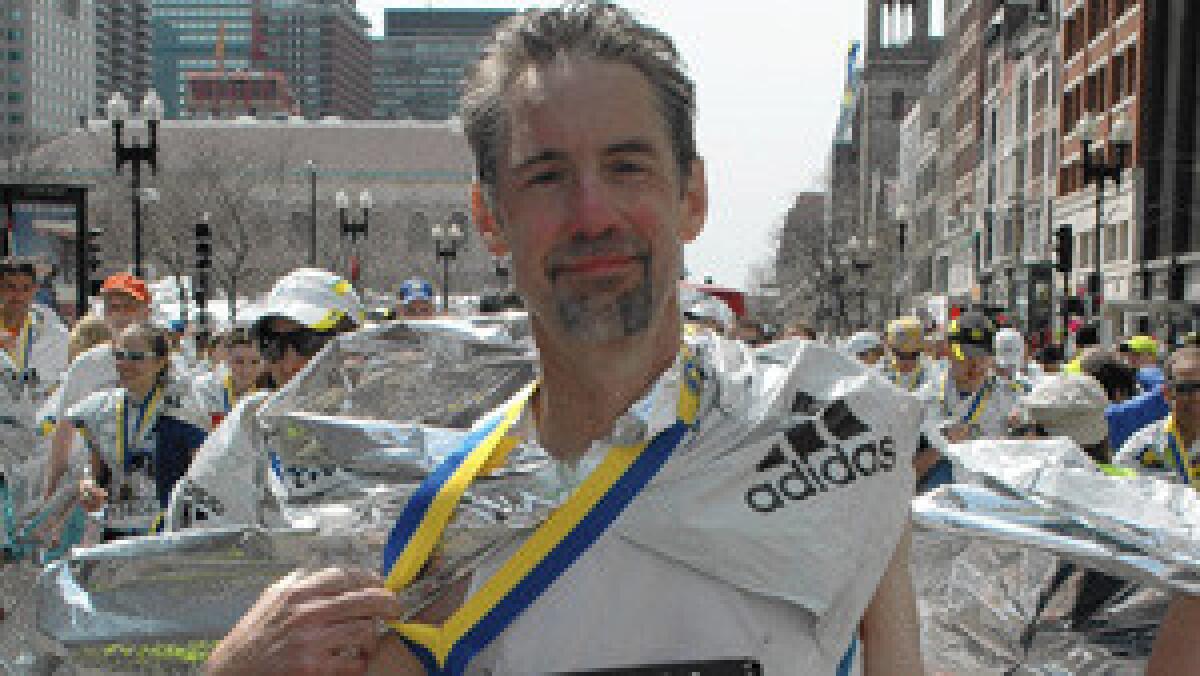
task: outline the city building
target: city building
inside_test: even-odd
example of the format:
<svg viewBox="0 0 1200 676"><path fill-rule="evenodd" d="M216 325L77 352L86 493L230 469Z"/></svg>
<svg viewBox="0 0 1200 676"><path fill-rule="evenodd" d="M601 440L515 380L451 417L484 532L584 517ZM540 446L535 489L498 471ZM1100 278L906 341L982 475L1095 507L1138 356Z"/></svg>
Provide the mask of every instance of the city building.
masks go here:
<svg viewBox="0 0 1200 676"><path fill-rule="evenodd" d="M0 5L0 87L0 157L12 157L26 152L49 139L78 127L81 119L91 114L96 98L96 30L95 7L90 0L47 2L32 0L14 0Z"/></svg>
<svg viewBox="0 0 1200 676"><path fill-rule="evenodd" d="M183 117L191 119L230 119L239 117L270 118L286 117L298 112L291 96L286 76L276 71L244 71L204 72L206 71L185 73L186 91Z"/></svg>
<svg viewBox="0 0 1200 676"><path fill-rule="evenodd" d="M373 61L374 117L381 119L443 120L457 116L464 78L470 65L477 61L483 45L498 23L514 14L514 10L456 9L431 9L388 9L385 14L385 36L373 40Z"/></svg>
<svg viewBox="0 0 1200 676"><path fill-rule="evenodd" d="M93 0L96 20L96 97L92 116L104 115L105 105L113 93L120 92L127 101L141 101L152 85L152 0Z"/></svg>
<svg viewBox="0 0 1200 676"><path fill-rule="evenodd" d="M1104 326L1111 335L1135 329L1136 313L1128 312L1129 302L1137 298L1138 246L1141 220L1136 212L1138 186L1133 168L1143 165L1145 130L1140 129L1147 103L1145 46L1147 42L1147 4L1142 0L1076 0L1064 3L1061 11L1063 62L1060 89L1060 156L1055 213L1055 223L1071 226L1075 242L1072 290L1094 303L1103 301ZM1089 180L1085 173L1084 149L1086 135L1092 134L1092 160L1109 165L1121 164L1119 185L1109 180ZM1133 143L1125 150L1109 139L1113 129L1132 128ZM1098 271L1103 277L1099 295L1089 288L1089 278Z"/></svg>
<svg viewBox="0 0 1200 676"><path fill-rule="evenodd" d="M1020 327L1036 344L1053 340L1055 319L1052 232L1052 221L1056 179L1057 98L1054 82L1061 67L1057 15L1048 0L1032 4L1000 3L993 9L982 39L985 52L984 90L982 99L983 143L977 178L980 213L978 231L977 301L992 310L997 317Z"/></svg>
<svg viewBox="0 0 1200 676"><path fill-rule="evenodd" d="M252 67L252 49L256 0L154 0L152 20L153 35L152 66L154 86L164 103L165 118L172 120L179 117L187 102L187 73L246 70Z"/></svg>
<svg viewBox="0 0 1200 676"><path fill-rule="evenodd" d="M1145 41L1141 50L1140 72L1144 80L1135 143L1139 162L1134 172L1141 194L1139 220L1142 228L1133 245L1138 249L1136 296L1127 304L1139 331L1152 331L1169 340L1183 331L1200 329L1200 187L1200 108L1197 104L1197 94L1200 90L1200 71L1195 67L1200 60L1200 6L1193 0L1158 0L1140 6L1144 13Z"/></svg>
<svg viewBox="0 0 1200 676"><path fill-rule="evenodd" d="M349 119L370 119L373 110L372 73L372 53L368 21L356 8L355 0L260 0L254 13L251 52L252 66L257 69L284 73L301 114L311 119L334 116Z"/></svg>

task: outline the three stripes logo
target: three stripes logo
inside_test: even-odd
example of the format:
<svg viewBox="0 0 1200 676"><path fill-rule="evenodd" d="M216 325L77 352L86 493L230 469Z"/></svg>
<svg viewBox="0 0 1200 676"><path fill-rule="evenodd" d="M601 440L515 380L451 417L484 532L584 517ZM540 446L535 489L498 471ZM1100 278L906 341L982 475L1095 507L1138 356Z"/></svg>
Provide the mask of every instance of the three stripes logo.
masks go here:
<svg viewBox="0 0 1200 676"><path fill-rule="evenodd" d="M875 439L870 437L871 428L855 415L845 401L823 402L804 392L797 392L791 407L793 425L784 432L784 440L772 445L767 455L758 462L756 469L759 474L772 475L753 485L745 494L745 502L750 509L759 513L770 513L796 502L800 502L881 472L890 472L895 468L897 460L894 440L890 437Z"/></svg>

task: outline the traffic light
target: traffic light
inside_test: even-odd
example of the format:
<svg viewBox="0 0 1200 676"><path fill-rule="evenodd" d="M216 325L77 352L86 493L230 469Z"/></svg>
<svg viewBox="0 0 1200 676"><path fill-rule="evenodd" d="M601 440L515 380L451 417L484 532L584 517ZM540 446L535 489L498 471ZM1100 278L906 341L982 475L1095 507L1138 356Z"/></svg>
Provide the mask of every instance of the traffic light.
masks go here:
<svg viewBox="0 0 1200 676"><path fill-rule="evenodd" d="M102 252L98 239L105 233L104 229L93 227L88 229L86 234L85 251L87 266L87 275L90 287L90 295L99 295L103 281L98 274L103 266Z"/></svg>
<svg viewBox="0 0 1200 676"><path fill-rule="evenodd" d="M1168 301L1181 301L1185 300L1186 286L1185 266L1177 262L1172 262L1168 270Z"/></svg>
<svg viewBox="0 0 1200 676"><path fill-rule="evenodd" d="M197 306L201 323L205 321L205 311L208 293L209 271L212 266L212 259L211 228L208 222L208 214L205 214L205 218L195 225L196 251L195 272L192 282L194 299Z"/></svg>
<svg viewBox="0 0 1200 676"><path fill-rule="evenodd" d="M1073 244L1072 229L1070 225L1063 225L1055 230L1055 255L1056 259L1055 270L1061 273L1069 273L1073 267Z"/></svg>

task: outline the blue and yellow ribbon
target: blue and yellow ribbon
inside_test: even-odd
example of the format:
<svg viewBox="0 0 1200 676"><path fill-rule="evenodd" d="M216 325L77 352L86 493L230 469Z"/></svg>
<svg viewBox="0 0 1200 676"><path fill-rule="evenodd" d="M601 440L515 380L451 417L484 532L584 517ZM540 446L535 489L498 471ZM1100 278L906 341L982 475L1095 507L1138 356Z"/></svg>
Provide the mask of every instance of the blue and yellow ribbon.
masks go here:
<svg viewBox="0 0 1200 676"><path fill-rule="evenodd" d="M237 400L234 390L231 374L227 374L224 378L222 383L223 403L223 412L227 414L231 412L233 407Z"/></svg>
<svg viewBox="0 0 1200 676"><path fill-rule="evenodd" d="M975 424L982 415L990 398L990 393L994 383L994 379L989 379L976 393L972 400L967 412L959 422L961 424ZM944 412L948 417L951 412L948 403L947 389L949 385L949 372L943 374L941 393L941 400Z"/></svg>
<svg viewBox="0 0 1200 676"><path fill-rule="evenodd" d="M18 339L17 343L16 354L12 355L14 362L14 367L18 376L24 376L29 364L31 357L32 346L34 341L32 337L35 318L31 311L26 316L18 333Z"/></svg>
<svg viewBox="0 0 1200 676"><path fill-rule="evenodd" d="M136 423L133 437L134 443L139 445L143 443L148 432L152 428L157 416L158 409L163 397L163 388L157 384L146 396L140 409L141 414ZM127 391L122 391L121 397L118 399L116 411L117 429L117 437L116 460L122 472L128 471L128 450L130 441L127 418Z"/></svg>
<svg viewBox="0 0 1200 676"><path fill-rule="evenodd" d="M1173 414L1167 417L1165 429L1168 450L1182 479L1185 484L1194 486L1200 478L1200 468L1193 468L1186 449L1183 444Z"/></svg>
<svg viewBox="0 0 1200 676"><path fill-rule="evenodd" d="M466 602L441 626L399 622L394 627L431 674L462 674L472 658L500 634L604 533L621 513L659 471L695 423L699 407L700 375L685 347L683 358L684 370L675 423L649 441L611 448L603 462L578 488ZM425 566L467 487L481 474L499 469L520 440L509 434L536 388L536 382L518 394L504 411L479 425L457 452L448 457L414 494L394 527L384 552L386 587L398 591L412 582Z"/></svg>

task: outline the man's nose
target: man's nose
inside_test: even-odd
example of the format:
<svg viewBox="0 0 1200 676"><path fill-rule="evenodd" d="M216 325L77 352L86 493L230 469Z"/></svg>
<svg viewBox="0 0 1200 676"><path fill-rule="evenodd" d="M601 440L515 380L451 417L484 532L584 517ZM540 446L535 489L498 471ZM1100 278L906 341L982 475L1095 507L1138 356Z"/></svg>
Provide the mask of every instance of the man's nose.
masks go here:
<svg viewBox="0 0 1200 676"><path fill-rule="evenodd" d="M619 227L620 221L614 190L597 171L589 171L585 170L578 173L573 185L570 202L571 216L576 232L591 236L597 236Z"/></svg>

